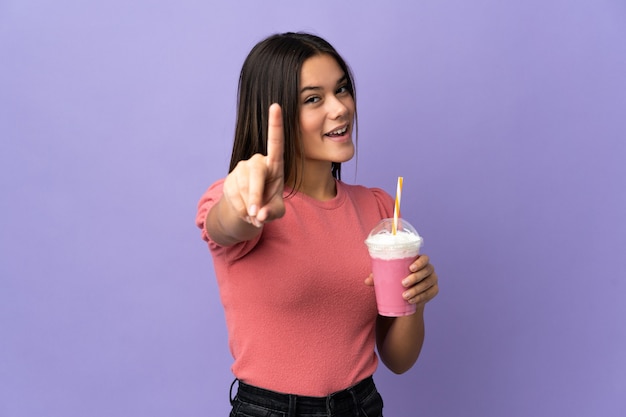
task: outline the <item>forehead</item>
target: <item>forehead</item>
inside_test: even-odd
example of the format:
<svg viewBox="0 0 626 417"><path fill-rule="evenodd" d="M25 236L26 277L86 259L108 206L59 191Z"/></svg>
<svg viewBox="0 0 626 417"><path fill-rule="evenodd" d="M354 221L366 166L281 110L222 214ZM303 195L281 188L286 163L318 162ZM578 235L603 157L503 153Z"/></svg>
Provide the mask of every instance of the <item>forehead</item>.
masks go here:
<svg viewBox="0 0 626 417"><path fill-rule="evenodd" d="M305 60L302 66L300 81L301 87L316 86L322 87L327 86L334 86L346 75L337 62L332 56L325 54L322 55L316 55Z"/></svg>

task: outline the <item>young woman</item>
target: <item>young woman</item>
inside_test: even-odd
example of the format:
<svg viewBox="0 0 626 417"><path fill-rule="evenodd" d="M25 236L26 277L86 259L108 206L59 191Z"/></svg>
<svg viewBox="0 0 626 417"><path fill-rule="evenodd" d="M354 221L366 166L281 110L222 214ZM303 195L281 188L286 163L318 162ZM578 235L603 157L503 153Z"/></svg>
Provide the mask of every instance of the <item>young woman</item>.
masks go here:
<svg viewBox="0 0 626 417"><path fill-rule="evenodd" d="M229 175L213 184L198 203L197 224L212 253L229 335L229 346L235 361L232 367L238 385L231 416L317 415L381 417L382 401L371 378L379 362L374 348L385 365L395 373L407 372L417 360L424 338L423 310L426 303L438 294L437 276L426 255L419 256L407 271L404 298L418 306L415 314L394 319L377 315L370 261L364 240L378 220L393 216L393 199L383 190L346 184L340 181L341 163L352 159L355 149L353 138L357 119L353 77L346 63L330 44L317 36L303 33L285 33L269 37L256 45L249 54L240 73L237 122Z"/></svg>

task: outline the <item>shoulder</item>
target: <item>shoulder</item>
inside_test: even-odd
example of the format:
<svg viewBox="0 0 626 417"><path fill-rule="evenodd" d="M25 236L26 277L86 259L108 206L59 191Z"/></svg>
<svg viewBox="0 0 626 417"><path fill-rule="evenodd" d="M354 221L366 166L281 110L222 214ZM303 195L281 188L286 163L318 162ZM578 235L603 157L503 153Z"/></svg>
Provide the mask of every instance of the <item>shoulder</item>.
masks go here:
<svg viewBox="0 0 626 417"><path fill-rule="evenodd" d="M361 185L352 185L337 181L338 187L342 189L355 203L360 204L364 208L371 207L375 205L383 216L388 217L393 211L393 207L394 201L390 194L380 188L372 187L372 188Z"/></svg>
<svg viewBox="0 0 626 417"><path fill-rule="evenodd" d="M339 181L337 183L340 188L349 195L358 198L374 198L378 200L387 201L393 201L393 198L384 190L380 188L372 187L368 187L361 185L357 185L347 184L343 182Z"/></svg>

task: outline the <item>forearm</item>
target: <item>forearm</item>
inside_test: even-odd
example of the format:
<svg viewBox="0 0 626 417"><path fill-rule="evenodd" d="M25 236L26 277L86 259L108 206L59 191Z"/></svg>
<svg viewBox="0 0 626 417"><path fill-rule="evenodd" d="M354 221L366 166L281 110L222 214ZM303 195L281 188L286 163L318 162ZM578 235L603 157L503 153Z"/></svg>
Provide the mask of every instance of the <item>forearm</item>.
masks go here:
<svg viewBox="0 0 626 417"><path fill-rule="evenodd" d="M236 243L252 239L260 233L262 228L256 227L242 219L228 204L223 196L208 212L205 222L205 229L213 241L222 246L230 246Z"/></svg>
<svg viewBox="0 0 626 417"><path fill-rule="evenodd" d="M393 372L399 374L406 372L414 365L418 358L423 344L425 332L424 321L424 305L419 305L415 314L407 316L392 318L379 316L377 323L377 345L381 360Z"/></svg>

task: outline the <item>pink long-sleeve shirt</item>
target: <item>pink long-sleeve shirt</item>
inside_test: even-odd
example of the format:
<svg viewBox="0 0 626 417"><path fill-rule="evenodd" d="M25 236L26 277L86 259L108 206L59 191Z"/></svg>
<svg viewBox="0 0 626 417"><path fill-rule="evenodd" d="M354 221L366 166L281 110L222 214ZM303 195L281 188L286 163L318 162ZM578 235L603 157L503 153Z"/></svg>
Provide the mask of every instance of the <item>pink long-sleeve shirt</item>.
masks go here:
<svg viewBox="0 0 626 417"><path fill-rule="evenodd" d="M337 197L328 201L318 201L300 192L285 199L286 213L281 219L265 224L261 234L254 239L228 247L219 246L210 239L204 226L208 210L221 198L223 183L221 179L211 186L199 202L196 222L211 251L228 330L230 350L234 359L232 370L235 376L246 383L279 392L311 396L323 396L346 388L373 374L378 362L375 350L375 325L377 312L373 287L365 286L364 281L371 271L370 261L364 241L369 232L379 220L392 215L393 199L383 190L350 185L337 181Z"/></svg>

